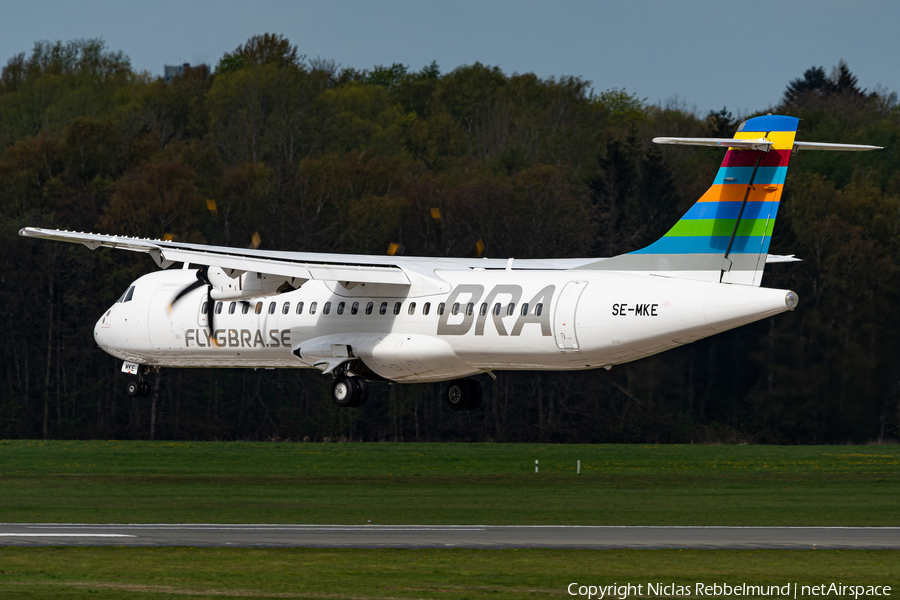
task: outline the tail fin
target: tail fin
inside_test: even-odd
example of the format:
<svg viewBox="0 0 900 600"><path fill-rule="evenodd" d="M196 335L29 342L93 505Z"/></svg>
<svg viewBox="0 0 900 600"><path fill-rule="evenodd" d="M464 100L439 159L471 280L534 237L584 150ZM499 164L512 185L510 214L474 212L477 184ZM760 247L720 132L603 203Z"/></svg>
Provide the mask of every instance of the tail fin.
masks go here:
<svg viewBox="0 0 900 600"><path fill-rule="evenodd" d="M675 138L657 138L653 142L728 147L727 152L711 187L665 235L651 245L631 253L592 263L587 268L607 270L637 271L706 281L752 285L760 285L799 120L793 117L768 115L750 119L741 124L733 139Z"/></svg>

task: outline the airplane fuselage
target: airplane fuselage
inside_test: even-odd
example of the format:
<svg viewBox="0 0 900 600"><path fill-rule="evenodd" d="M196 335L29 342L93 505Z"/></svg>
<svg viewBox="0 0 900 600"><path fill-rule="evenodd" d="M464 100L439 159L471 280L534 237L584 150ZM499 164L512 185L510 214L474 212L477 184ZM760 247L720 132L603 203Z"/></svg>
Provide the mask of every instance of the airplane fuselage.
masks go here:
<svg viewBox="0 0 900 600"><path fill-rule="evenodd" d="M105 351L123 360L149 366L184 367L329 368L350 356L361 360L374 374L392 381L443 381L493 370L569 370L604 367L634 360L785 311L796 305L796 297L789 291L620 272L578 270L470 269L434 271L434 278L442 285L417 291L407 286L359 284L349 289L337 282L310 280L294 291L251 299L214 301L214 331L208 325L206 288L195 289L168 311L175 295L196 279L196 269L180 269L151 273L136 280L129 301L118 301L97 323L93 336Z"/></svg>

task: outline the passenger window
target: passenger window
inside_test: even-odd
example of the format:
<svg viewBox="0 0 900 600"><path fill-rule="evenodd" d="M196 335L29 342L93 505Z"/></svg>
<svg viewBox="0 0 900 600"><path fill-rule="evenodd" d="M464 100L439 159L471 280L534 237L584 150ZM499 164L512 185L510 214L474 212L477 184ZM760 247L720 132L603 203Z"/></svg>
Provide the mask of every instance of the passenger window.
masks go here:
<svg viewBox="0 0 900 600"><path fill-rule="evenodd" d="M282 310L282 314L288 314L290 309L290 303L286 301L283 305Z"/></svg>
<svg viewBox="0 0 900 600"><path fill-rule="evenodd" d="M528 303L523 303L521 309L521 315L525 317L528 313L528 309L529 307Z"/></svg>
<svg viewBox="0 0 900 600"><path fill-rule="evenodd" d="M327 316L330 312L331 304L331 302L326 302L323 308L323 314Z"/></svg>
<svg viewBox="0 0 900 600"><path fill-rule="evenodd" d="M296 314L298 315L302 314L304 305L304 302L300 301L302 302L298 302L296 310Z"/></svg>
<svg viewBox="0 0 900 600"><path fill-rule="evenodd" d="M250 306L249 302L244 301L243 303L242 301L242 314L246 315L249 312Z"/></svg>
<svg viewBox="0 0 900 600"><path fill-rule="evenodd" d="M455 316L459 313L460 303L454 303L451 309L451 314Z"/></svg>
<svg viewBox="0 0 900 600"><path fill-rule="evenodd" d="M381 315L385 315L387 311L387 302L383 302L380 306L379 313Z"/></svg>
<svg viewBox="0 0 900 600"><path fill-rule="evenodd" d="M437 310L437 314L441 317L444 313L445 307L445 303L441 302L443 303L439 303Z"/></svg>
<svg viewBox="0 0 900 600"><path fill-rule="evenodd" d="M255 307L255 314L261 314L263 305L263 303L258 301Z"/></svg>
<svg viewBox="0 0 900 600"><path fill-rule="evenodd" d="M426 302L423 306L423 315L428 315L430 311L430 303Z"/></svg>
<svg viewBox="0 0 900 600"><path fill-rule="evenodd" d="M500 303L496 303L493 308L493 314L499 316L501 311L501 305Z"/></svg>
<svg viewBox="0 0 900 600"><path fill-rule="evenodd" d="M467 304L465 313L467 316L471 316L474 312L474 303L469 303Z"/></svg>
<svg viewBox="0 0 900 600"><path fill-rule="evenodd" d="M351 307L351 315L356 315L358 312L359 306L359 302L354 302Z"/></svg>
<svg viewBox="0 0 900 600"><path fill-rule="evenodd" d="M401 306L401 302L396 302L393 309L393 314L395 315L399 315L400 313Z"/></svg>
<svg viewBox="0 0 900 600"><path fill-rule="evenodd" d="M220 301L216 303L215 309L215 313L217 314L221 314L223 307L223 302Z"/></svg>
<svg viewBox="0 0 900 600"><path fill-rule="evenodd" d="M312 315L316 313L317 307L317 302L313 302L310 304L309 313Z"/></svg>
<svg viewBox="0 0 900 600"><path fill-rule="evenodd" d="M416 306L416 302L411 302L408 309L408 314L410 315L414 315Z"/></svg>
<svg viewBox="0 0 900 600"><path fill-rule="evenodd" d="M228 313L233 315L236 309L236 302L234 301L232 301L229 306Z"/></svg>
<svg viewBox="0 0 900 600"><path fill-rule="evenodd" d="M338 315L342 315L344 313L345 303L346 302L340 302L337 307L337 311L336 311Z"/></svg>
<svg viewBox="0 0 900 600"><path fill-rule="evenodd" d="M538 303L535 307L535 314L536 316L540 316L542 313L542 303Z"/></svg>
<svg viewBox="0 0 900 600"><path fill-rule="evenodd" d="M208 302L204 301L201 308L201 314L208 314L208 310L209 306L208 307Z"/></svg>
<svg viewBox="0 0 900 600"><path fill-rule="evenodd" d="M514 315L515 311L515 303L510 303L507 308L507 315L510 316Z"/></svg>
<svg viewBox="0 0 900 600"><path fill-rule="evenodd" d="M270 314L274 314L276 309L276 303L273 301L269 303L268 312Z"/></svg>
<svg viewBox="0 0 900 600"><path fill-rule="evenodd" d="M480 315L483 316L487 314L487 304L483 302L480 308Z"/></svg>
<svg viewBox="0 0 900 600"><path fill-rule="evenodd" d="M367 315L371 315L374 307L374 303L372 302L368 302L365 309L365 314Z"/></svg>

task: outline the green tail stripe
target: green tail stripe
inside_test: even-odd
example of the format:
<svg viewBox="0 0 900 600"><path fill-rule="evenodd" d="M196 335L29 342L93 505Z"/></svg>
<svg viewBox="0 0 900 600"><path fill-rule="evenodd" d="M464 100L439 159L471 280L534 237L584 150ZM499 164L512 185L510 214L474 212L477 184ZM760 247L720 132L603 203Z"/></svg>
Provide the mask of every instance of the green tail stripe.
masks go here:
<svg viewBox="0 0 900 600"><path fill-rule="evenodd" d="M730 236L734 230L736 219L693 219L689 220L680 220L664 237L697 237ZM759 236L772 235L775 219L759 219L742 219L738 227L737 236Z"/></svg>

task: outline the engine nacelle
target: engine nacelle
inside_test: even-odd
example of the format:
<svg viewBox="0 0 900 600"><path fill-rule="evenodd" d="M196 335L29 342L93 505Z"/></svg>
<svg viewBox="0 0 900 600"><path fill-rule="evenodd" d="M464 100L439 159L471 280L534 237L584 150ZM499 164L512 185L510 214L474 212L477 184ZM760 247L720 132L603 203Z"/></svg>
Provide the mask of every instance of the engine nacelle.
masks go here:
<svg viewBox="0 0 900 600"><path fill-rule="evenodd" d="M244 272L230 269L224 270L218 267L209 267L208 272L209 281L212 286L211 297L216 300L229 300L248 299L263 296L269 296L295 290L308 280L304 279L274 275L256 272Z"/></svg>

